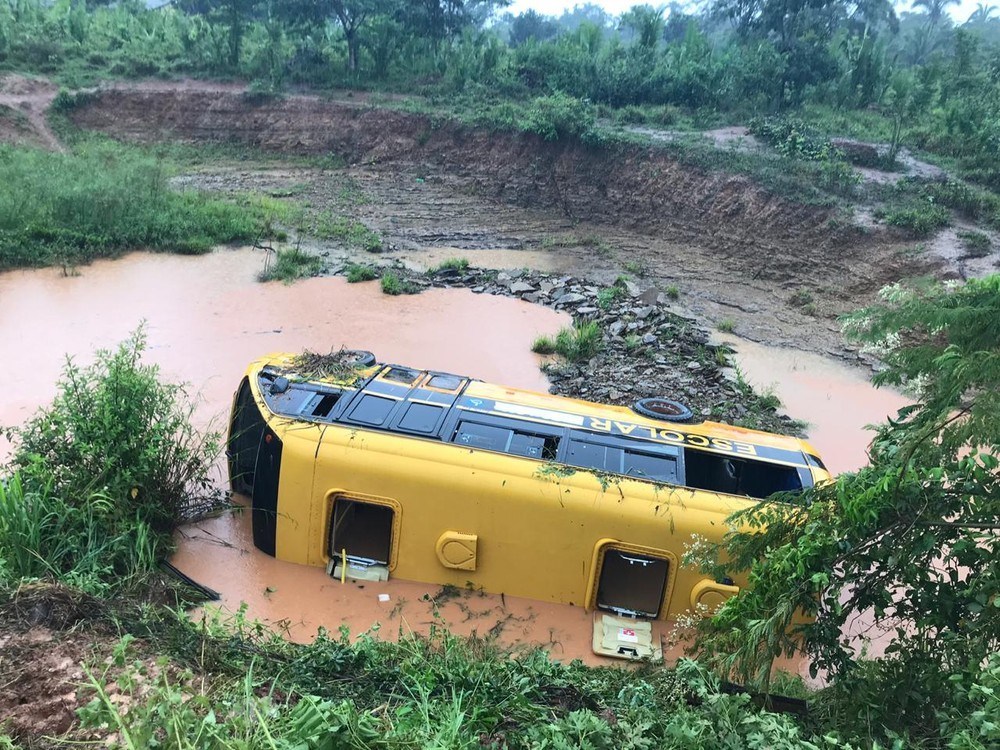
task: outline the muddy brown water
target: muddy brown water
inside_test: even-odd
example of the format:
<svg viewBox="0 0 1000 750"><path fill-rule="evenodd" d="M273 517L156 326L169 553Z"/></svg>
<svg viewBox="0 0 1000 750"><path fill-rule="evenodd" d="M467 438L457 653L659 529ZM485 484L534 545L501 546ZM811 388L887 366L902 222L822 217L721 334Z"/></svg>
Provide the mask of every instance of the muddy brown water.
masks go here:
<svg viewBox="0 0 1000 750"><path fill-rule="evenodd" d="M731 346L736 352L734 358L744 377L759 392L770 390L782 401L782 411L807 423L807 439L818 452L831 473L836 474L857 469L867 464L867 448L875 434L867 426L885 422L887 417L895 417L898 410L913 401L889 388L875 388L863 370L817 354L788 348L772 347L724 334L715 334L718 340Z"/></svg>
<svg viewBox="0 0 1000 750"><path fill-rule="evenodd" d="M54 395L58 376L67 354L85 363L97 348L113 346L146 320L149 341L148 357L171 379L189 382L200 398L200 418L224 420L233 391L248 361L274 350L372 348L384 360L461 373L500 383L544 391L548 385L529 346L536 335L553 333L569 322L569 316L517 300L475 294L458 289L430 290L413 297L386 297L375 283L349 285L341 278L315 278L288 285L255 281L265 259L259 251L224 250L198 257L136 253L116 261L97 262L68 277L56 268L0 274L0 351L25 366L9 379L0 411L0 425L19 425ZM580 608L471 591L443 591L439 586L394 580L384 583L339 583L320 570L278 561L254 549L247 514L236 512L182 529L173 563L194 579L220 592L223 611L235 611L245 602L248 616L269 622L295 640L308 641L321 625L334 633L343 625L354 635L377 627L383 639L444 626L456 633L493 637L506 646L542 645L556 658L606 662L591 652L592 615ZM791 415L811 421L813 442L835 471L857 468L864 460L864 424L882 419L898 406L891 392L874 392L863 375L825 359L736 341L741 368L754 383L775 386Z"/></svg>

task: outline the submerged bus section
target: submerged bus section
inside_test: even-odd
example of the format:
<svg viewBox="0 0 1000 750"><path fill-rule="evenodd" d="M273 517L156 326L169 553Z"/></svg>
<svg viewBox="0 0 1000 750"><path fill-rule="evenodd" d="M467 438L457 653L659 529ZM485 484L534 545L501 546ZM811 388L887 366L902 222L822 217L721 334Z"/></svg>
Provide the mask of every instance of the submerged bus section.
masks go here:
<svg viewBox="0 0 1000 750"><path fill-rule="evenodd" d="M680 561L693 539L722 540L728 515L776 492L796 491L830 478L814 450L799 439L708 422L676 424L642 416L628 409L494 385L451 374L376 363L369 355L346 365L334 357L330 366L291 355L273 355L252 363L235 396L229 439L229 468L233 489L251 496L253 537L256 547L283 560L326 568L334 577L373 580L396 578L482 590L580 606L595 611L594 651L614 656L656 656L657 648L649 642L648 621L713 609L739 591L738 582L712 579Z"/></svg>

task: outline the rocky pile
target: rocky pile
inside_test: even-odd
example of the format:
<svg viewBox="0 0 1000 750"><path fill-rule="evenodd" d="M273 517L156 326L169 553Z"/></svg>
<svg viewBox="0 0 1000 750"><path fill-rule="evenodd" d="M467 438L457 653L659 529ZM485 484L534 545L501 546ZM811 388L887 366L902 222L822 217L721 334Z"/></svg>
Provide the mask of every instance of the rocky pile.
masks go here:
<svg viewBox="0 0 1000 750"><path fill-rule="evenodd" d="M525 269L507 271L443 269L419 275L397 266L395 270L416 288L443 287L467 288L476 293L514 297L569 313L577 325L593 322L600 327L602 341L598 353L586 362L570 362L557 357L543 367L552 382L550 392L605 403L630 406L642 397L661 396L686 403L699 418L777 432L794 433L800 429L794 421L777 413L773 399L762 398L730 368L729 349L710 344L708 334L693 321L669 310L670 296L654 287L644 287L622 277L611 286L602 286L574 276L558 276ZM344 269L334 268L330 272L339 273Z"/></svg>

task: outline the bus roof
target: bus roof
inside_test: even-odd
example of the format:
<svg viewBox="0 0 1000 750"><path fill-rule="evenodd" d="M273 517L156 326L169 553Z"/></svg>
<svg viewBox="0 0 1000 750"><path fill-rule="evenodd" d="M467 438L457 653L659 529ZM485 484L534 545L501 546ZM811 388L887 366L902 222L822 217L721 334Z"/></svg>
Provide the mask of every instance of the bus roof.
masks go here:
<svg viewBox="0 0 1000 750"><path fill-rule="evenodd" d="M437 383L454 386L455 404L461 410L618 436L691 447L785 463L822 465L817 453L809 443L799 438L709 421L680 423L646 417L626 407L610 405L483 382L464 376L397 365L379 364L347 370L337 370L337 377L317 376L297 371L298 356L287 353L274 353L250 364L249 372L271 369L283 372L292 380L326 385L349 391L381 391L384 384L400 384L398 373L405 373L404 379L435 391Z"/></svg>

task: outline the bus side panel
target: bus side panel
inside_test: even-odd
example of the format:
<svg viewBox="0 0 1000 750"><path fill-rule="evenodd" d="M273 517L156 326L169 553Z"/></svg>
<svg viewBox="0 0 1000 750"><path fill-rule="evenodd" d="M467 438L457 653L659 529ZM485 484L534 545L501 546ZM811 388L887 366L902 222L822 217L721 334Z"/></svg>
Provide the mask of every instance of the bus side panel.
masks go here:
<svg viewBox="0 0 1000 750"><path fill-rule="evenodd" d="M378 432L327 430L318 454L310 510L302 508L300 518L307 518L316 507L327 507L326 496L332 488L392 499L400 505L400 519L393 575L403 579L463 586L470 583L487 591L587 606L589 596L588 585L596 544L610 538L629 544L668 550L680 559L694 534L718 540L725 531L724 517L743 505L720 495L629 480L605 482L587 471L547 472L545 463L426 441L404 440ZM450 531L479 537L476 570L455 570L442 566L435 549L442 534ZM666 610L674 615L687 610L691 588L704 578L695 570L681 568L672 572L674 595ZM311 533L301 528L296 537L299 550L309 548L308 556L326 559L328 524L312 522Z"/></svg>

